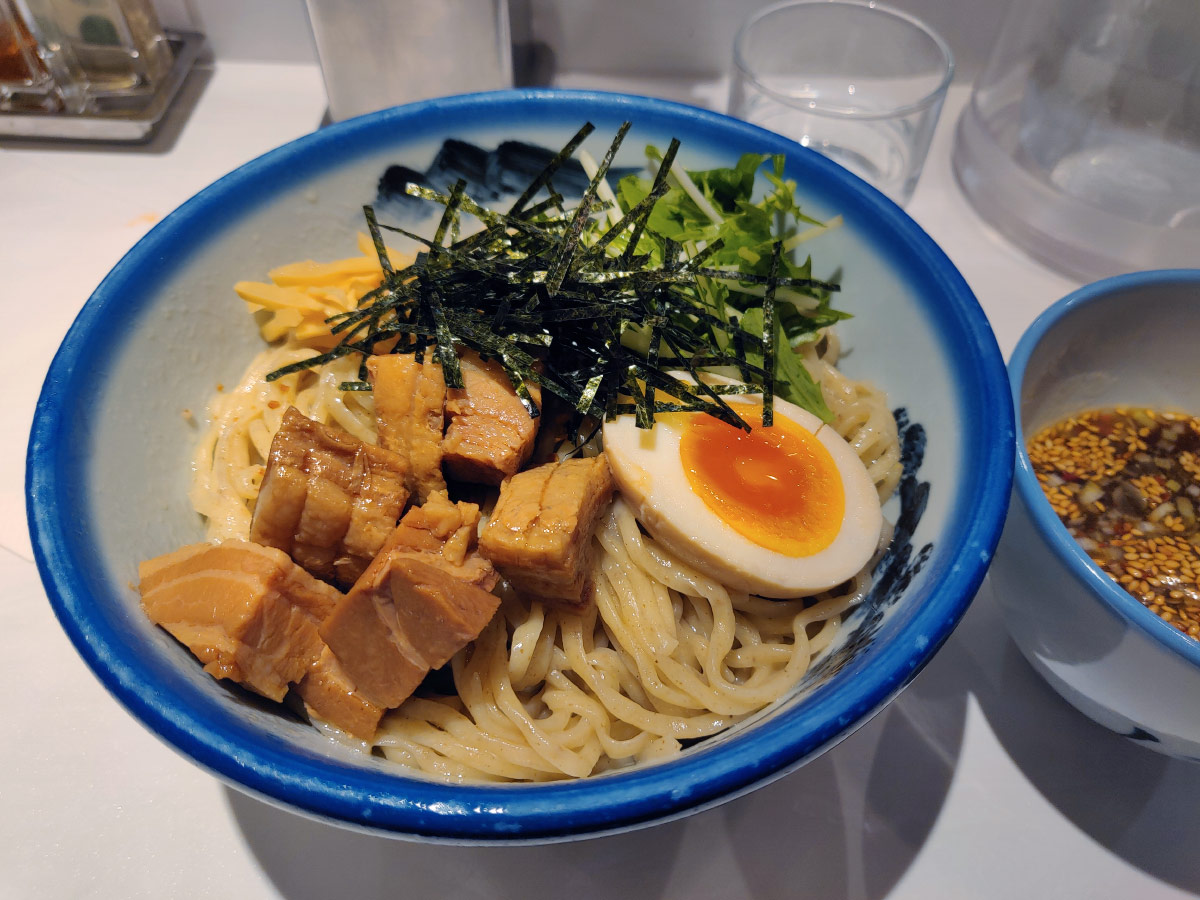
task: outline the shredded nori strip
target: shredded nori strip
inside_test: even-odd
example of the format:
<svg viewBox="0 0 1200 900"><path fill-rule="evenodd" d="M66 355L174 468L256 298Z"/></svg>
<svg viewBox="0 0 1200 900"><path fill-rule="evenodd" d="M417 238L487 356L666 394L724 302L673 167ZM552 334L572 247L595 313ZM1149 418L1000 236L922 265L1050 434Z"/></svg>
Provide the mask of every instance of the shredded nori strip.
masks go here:
<svg viewBox="0 0 1200 900"><path fill-rule="evenodd" d="M510 209L510 215L518 215L530 200L544 187L549 188L550 180L566 160L572 157L574 153L587 137L591 134L595 127L592 122L586 122L572 138L547 165L540 174L533 179Z"/></svg>
<svg viewBox="0 0 1200 900"><path fill-rule="evenodd" d="M656 413L703 411L747 432L750 427L723 398L738 394L764 393L763 425L772 424L776 337L776 288L835 291L837 284L780 276L782 242L775 242L768 276L708 268L704 264L722 246L719 238L685 259L677 242L666 240L664 259L656 264L639 244L656 203L664 194L680 141L673 139L661 160L650 193L607 228L598 191L629 128L628 121L620 127L585 192L573 208L553 189L552 178L595 128L587 122L529 184L505 214L486 208L467 195L467 182L458 180L447 195L409 182L405 193L445 207L432 238L424 238L395 225L379 223L371 206L364 207L367 226L384 275L382 286L363 296L357 309L327 319L340 342L327 352L269 373L268 381L358 352L362 358L359 380L341 383L342 390L369 390L365 359L376 352L413 353L419 362L431 347L449 388L463 385L457 350L466 347L500 363L531 417L541 414L529 391L532 384L562 400L570 415L565 427L579 449L613 414L634 413L638 427L652 428ZM747 335L736 316L720 317L700 299L704 279L723 279L764 286L761 367L747 360ZM408 268L395 272L382 237L384 229L404 235L427 247ZM705 369L736 368L745 384L709 385L701 377ZM463 239L458 236L462 216L478 219L483 229Z"/></svg>
<svg viewBox="0 0 1200 900"><path fill-rule="evenodd" d="M676 155L680 146L680 142L677 138L673 138L661 162L649 195L646 199L650 203L639 218L635 220L634 230L621 262L626 265L630 264L647 219L655 202L667 189L667 178Z"/></svg>
<svg viewBox="0 0 1200 900"><path fill-rule="evenodd" d="M762 343L764 364L762 426L773 427L773 411L775 356L775 323L774 300L783 242L776 241L773 246L768 282L762 305L763 315L763 332Z"/></svg>

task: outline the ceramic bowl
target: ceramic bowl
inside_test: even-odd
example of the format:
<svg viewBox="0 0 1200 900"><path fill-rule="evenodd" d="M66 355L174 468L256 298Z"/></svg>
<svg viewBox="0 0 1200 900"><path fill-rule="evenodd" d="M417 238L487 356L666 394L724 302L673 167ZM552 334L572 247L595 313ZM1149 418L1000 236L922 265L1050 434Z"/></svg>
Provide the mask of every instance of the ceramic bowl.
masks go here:
<svg viewBox="0 0 1200 900"><path fill-rule="evenodd" d="M54 609L88 665L131 713L176 749L237 788L315 816L388 834L447 841L546 841L621 830L693 812L777 778L844 738L897 694L946 639L974 595L995 548L1010 493L1013 432L1010 397L994 335L967 285L937 246L896 205L828 160L774 134L706 111L649 99L599 93L519 91L429 101L338 123L269 153L216 182L166 218L118 264L86 304L52 364L39 401L29 451L28 502L38 562ZM904 425L906 474L903 489L885 511L900 527L868 601L848 618L838 639L792 695L720 736L700 742L670 761L575 782L533 786L446 786L332 743L304 724L209 678L187 651L146 620L133 587L138 562L203 537L201 523L187 502L188 462L196 433L180 411L202 409L218 383L234 384L261 341L230 286L239 279L262 280L269 268L287 261L352 255L364 203L379 202L389 217L405 217L407 207L380 195L401 165L436 182L465 171L483 200L506 191L506 179L530 145L557 149L588 119L598 127L587 146L597 158L625 119L635 123L615 166L641 168L644 145L680 137L685 166L732 165L743 152L783 153L807 212L820 218L843 214L846 224L809 245L823 276L841 270L844 303L856 316L844 324L845 370L885 385Z"/></svg>
<svg viewBox="0 0 1200 900"><path fill-rule="evenodd" d="M1200 375L1195 347L1200 340L1200 270L1169 270L1138 273L1103 280L1070 294L1043 313L1023 335L1009 361L1009 374L1016 405L1019 437L1012 504L991 576L1008 628L1025 657L1059 694L1096 722L1171 756L1200 759L1200 642L1170 626L1123 589L1091 560L1057 517L1038 484L1024 442L1039 429L1083 410L1124 405L1200 413Z"/></svg>

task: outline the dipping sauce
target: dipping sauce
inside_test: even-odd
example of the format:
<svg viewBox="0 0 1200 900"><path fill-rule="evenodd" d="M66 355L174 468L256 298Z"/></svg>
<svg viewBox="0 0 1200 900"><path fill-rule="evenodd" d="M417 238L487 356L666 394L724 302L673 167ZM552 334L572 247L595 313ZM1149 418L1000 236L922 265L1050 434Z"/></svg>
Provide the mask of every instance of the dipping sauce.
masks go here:
<svg viewBox="0 0 1200 900"><path fill-rule="evenodd" d="M1200 637L1200 485L1200 418L1140 408L1120 407L1081 413L1038 432L1029 440L1027 449L1039 482L1056 513L1091 558L1133 596L1176 628L1194 637Z"/></svg>

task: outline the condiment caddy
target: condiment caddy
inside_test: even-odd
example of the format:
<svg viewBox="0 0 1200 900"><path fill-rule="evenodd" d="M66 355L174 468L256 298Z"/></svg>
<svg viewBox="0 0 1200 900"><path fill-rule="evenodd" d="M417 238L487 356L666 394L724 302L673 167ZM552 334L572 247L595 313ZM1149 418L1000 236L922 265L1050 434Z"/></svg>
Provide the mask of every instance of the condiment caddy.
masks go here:
<svg viewBox="0 0 1200 900"><path fill-rule="evenodd" d="M147 140L161 120L203 47L203 35L191 32L164 32L148 0L0 0L0 136L119 141Z"/></svg>

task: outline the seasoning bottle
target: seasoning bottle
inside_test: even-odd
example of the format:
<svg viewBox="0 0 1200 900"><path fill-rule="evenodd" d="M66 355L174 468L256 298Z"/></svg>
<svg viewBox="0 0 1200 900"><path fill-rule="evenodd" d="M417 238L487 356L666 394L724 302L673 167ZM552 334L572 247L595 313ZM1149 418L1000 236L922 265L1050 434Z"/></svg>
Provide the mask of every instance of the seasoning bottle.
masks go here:
<svg viewBox="0 0 1200 900"><path fill-rule="evenodd" d="M53 73L59 82L80 82L88 106L110 106L124 102L135 103L144 102L170 70L172 52L149 0L20 0L28 9L37 38L47 50Z"/></svg>
<svg viewBox="0 0 1200 900"><path fill-rule="evenodd" d="M55 83L38 53L37 45L24 21L10 0L0 0L0 111L47 110L53 111L62 108L62 101L56 89Z"/></svg>

